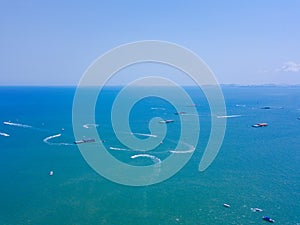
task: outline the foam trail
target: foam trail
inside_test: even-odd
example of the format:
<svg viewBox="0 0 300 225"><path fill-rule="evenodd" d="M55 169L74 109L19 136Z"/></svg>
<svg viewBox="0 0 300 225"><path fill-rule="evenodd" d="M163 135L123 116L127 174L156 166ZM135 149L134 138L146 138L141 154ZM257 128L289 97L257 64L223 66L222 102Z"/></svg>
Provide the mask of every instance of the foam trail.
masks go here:
<svg viewBox="0 0 300 225"><path fill-rule="evenodd" d="M158 136L156 135L144 133L131 133L132 135L136 135L143 136L152 137L156 138Z"/></svg>
<svg viewBox="0 0 300 225"><path fill-rule="evenodd" d="M51 145L74 145L70 143L53 143L48 141L50 140L61 136L61 134L55 134L57 135L53 135L45 138L43 140L46 144Z"/></svg>
<svg viewBox="0 0 300 225"><path fill-rule="evenodd" d="M180 114L180 116L199 116L199 114L194 114L187 113L183 114Z"/></svg>
<svg viewBox="0 0 300 225"><path fill-rule="evenodd" d="M7 125L20 127L27 128L32 128L32 126L18 123L7 122L3 122L3 124Z"/></svg>
<svg viewBox="0 0 300 225"><path fill-rule="evenodd" d="M2 136L9 137L10 135L6 133L0 132L0 136Z"/></svg>
<svg viewBox="0 0 300 225"><path fill-rule="evenodd" d="M168 150L167 152L171 153L180 154L192 153L196 150L195 146L193 146L187 143L183 142L180 143L188 147L188 149L186 150ZM177 143L174 141L169 139L169 141L174 142L172 143Z"/></svg>
<svg viewBox="0 0 300 225"><path fill-rule="evenodd" d="M173 153L180 154L193 153L195 151L195 147L194 149L184 150L171 150L168 152Z"/></svg>
<svg viewBox="0 0 300 225"><path fill-rule="evenodd" d="M109 147L109 149L119 151L131 151L128 149L120 148L114 147Z"/></svg>
<svg viewBox="0 0 300 225"><path fill-rule="evenodd" d="M217 118L231 118L240 117L243 115L227 115L223 116L217 116Z"/></svg>
<svg viewBox="0 0 300 225"><path fill-rule="evenodd" d="M98 124L84 124L83 127L87 129L90 128L94 127L98 127L100 125Z"/></svg>
<svg viewBox="0 0 300 225"><path fill-rule="evenodd" d="M151 107L151 110L165 110L165 108L161 107Z"/></svg>
<svg viewBox="0 0 300 225"><path fill-rule="evenodd" d="M156 164L162 163L161 162L161 161L158 157L148 154L136 154L138 155L134 155L129 158L133 159L141 157L149 158Z"/></svg>

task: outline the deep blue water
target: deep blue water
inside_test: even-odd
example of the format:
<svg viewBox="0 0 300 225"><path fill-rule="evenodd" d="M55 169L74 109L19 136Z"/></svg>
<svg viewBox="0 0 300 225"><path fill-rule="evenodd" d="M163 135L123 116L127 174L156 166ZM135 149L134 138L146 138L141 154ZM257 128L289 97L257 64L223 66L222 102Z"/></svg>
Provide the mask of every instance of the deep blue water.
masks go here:
<svg viewBox="0 0 300 225"><path fill-rule="evenodd" d="M300 87L268 87L264 86L250 87L224 86L223 90L227 109L227 115L238 115L237 117L227 118L227 125L225 139L217 157L208 169L203 172L198 172L198 165L209 137L211 117L207 101L199 89L189 87L187 90L195 103L199 115L201 131L198 144L190 161L174 176L164 182L149 186L141 187L126 186L114 183L104 178L91 169L83 158L77 146L72 144L74 140L72 125L72 106L75 87L0 87L0 132L11 136L0 135L0 224L165 224L266 224L260 217L267 215L276 220L277 224L293 225L300 224L300 119ZM175 108L162 99L151 97L137 103L130 116L130 123L133 133L149 133L148 122L152 117L159 116L166 119L171 119L175 122L168 124L168 133L163 145L154 150L151 154L162 160L170 155L169 150L174 148L179 135L180 126ZM97 127L101 139L105 139L104 145L114 157L132 165L149 165L153 163L151 159L143 157L135 159L129 158L138 153L121 144L115 136L110 121L110 108L119 88L104 88L95 110ZM262 128L254 128L250 125L265 121L269 126ZM252 212L251 208L260 207L264 212ZM62 136L50 138L46 144L44 139L58 134ZM224 208L223 203L231 204L231 208ZM54 170L54 176L49 176L49 170ZM271 109L261 109L267 106ZM9 122L14 124L6 124L2 122Z"/></svg>

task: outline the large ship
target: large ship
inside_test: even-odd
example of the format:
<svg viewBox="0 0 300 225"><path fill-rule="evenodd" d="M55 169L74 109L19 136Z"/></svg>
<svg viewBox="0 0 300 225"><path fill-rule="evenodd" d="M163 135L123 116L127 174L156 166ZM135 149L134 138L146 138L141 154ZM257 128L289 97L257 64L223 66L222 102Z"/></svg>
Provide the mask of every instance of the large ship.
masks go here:
<svg viewBox="0 0 300 225"><path fill-rule="evenodd" d="M86 143L95 142L95 139L81 139L83 140L74 141L75 144L79 144Z"/></svg>

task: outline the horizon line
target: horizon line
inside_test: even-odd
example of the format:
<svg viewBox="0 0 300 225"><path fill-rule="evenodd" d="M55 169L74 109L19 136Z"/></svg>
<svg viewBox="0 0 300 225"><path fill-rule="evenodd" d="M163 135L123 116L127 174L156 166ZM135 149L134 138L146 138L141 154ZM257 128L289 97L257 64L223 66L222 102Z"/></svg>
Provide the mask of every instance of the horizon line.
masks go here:
<svg viewBox="0 0 300 225"><path fill-rule="evenodd" d="M28 84L24 85L16 84L6 84L4 85L0 85L0 87L78 87L78 85L73 85L69 84L63 85L49 85L43 84L39 85L35 84ZM233 84L235 83L229 84L222 84L222 83L218 85L221 86L237 86L241 87L258 86L266 86L264 87L270 86L268 87L275 86L300 86L300 82L299 84L256 84ZM84 87L123 87L127 85L125 85L119 84L121 85L107 85L101 86L97 85L93 85L81 86ZM155 86L164 87L169 87L171 86L159 85L156 84L152 85L140 85L142 86L136 85L136 87L151 87ZM180 86L184 87L198 87L198 85L188 84L185 84ZM210 84L204 84L201 86L214 86L216 85Z"/></svg>

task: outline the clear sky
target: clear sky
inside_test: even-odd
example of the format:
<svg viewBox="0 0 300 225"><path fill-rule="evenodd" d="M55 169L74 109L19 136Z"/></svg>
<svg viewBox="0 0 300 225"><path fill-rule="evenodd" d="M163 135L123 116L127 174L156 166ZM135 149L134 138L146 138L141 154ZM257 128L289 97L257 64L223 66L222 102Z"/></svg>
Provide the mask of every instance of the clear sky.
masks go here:
<svg viewBox="0 0 300 225"><path fill-rule="evenodd" d="M85 71L92 61L112 48L128 42L144 40L162 40L176 43L192 50L204 60L214 72L219 82L225 84L300 84L300 1L296 0L276 1L277 0L235 1L161 1L157 0L147 1L61 1L1 0L0 5L0 85L76 85Z"/></svg>

